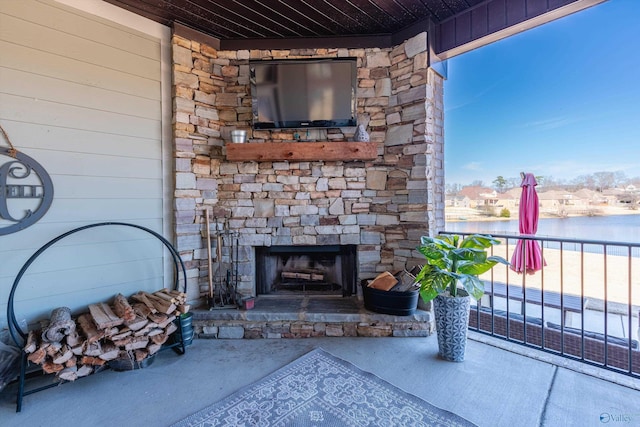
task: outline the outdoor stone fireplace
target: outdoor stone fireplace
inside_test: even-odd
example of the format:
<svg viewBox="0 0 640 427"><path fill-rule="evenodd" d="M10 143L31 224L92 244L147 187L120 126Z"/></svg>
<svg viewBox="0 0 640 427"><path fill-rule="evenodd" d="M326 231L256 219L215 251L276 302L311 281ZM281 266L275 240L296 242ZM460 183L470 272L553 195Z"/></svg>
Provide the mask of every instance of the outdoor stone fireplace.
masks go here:
<svg viewBox="0 0 640 427"><path fill-rule="evenodd" d="M356 293L357 267L356 257L357 253L355 245L315 245L311 246L282 246L256 247L256 295L267 295L271 294L286 295L331 295L350 296Z"/></svg>
<svg viewBox="0 0 640 427"><path fill-rule="evenodd" d="M217 227L238 233L238 291L245 296L267 293L255 260L283 246L306 251L313 247L350 247L354 253L347 256L353 263L348 284L340 283L339 292L346 296L355 293L361 280L371 278L384 271L397 271L421 263L421 256L415 251L421 237L444 227L443 148L443 78L428 67L427 33L420 34L391 49L314 49L218 51L200 40L191 40L176 33L173 38L173 51L175 167L175 224L177 247L187 266L191 289L199 289L202 296L207 291L207 249L202 234L205 208L210 208ZM267 142L299 143L297 130L252 130L248 59L356 57L358 65L358 122L367 128L375 154L370 158L299 160L291 159L232 161L226 157L230 129L248 129L249 146ZM305 131L305 140L349 145L356 127Z"/></svg>

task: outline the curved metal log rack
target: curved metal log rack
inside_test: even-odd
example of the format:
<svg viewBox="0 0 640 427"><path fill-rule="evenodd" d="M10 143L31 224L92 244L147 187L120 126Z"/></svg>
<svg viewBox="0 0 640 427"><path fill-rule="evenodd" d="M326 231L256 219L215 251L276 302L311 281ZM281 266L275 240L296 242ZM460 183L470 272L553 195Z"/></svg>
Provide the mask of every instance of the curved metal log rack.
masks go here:
<svg viewBox="0 0 640 427"><path fill-rule="evenodd" d="M16 412L20 412L22 408L22 403L24 396L38 392L68 382L63 380L25 391L26 372L28 363L27 355L22 349L28 335L28 331L23 331L16 318L14 306L14 299L16 290L21 279L31 264L47 249L59 241L75 233L92 228L106 226L122 226L136 228L154 236L161 241L171 254L174 264L174 289L178 290L180 286L180 271L181 269L184 288L183 292L187 293L187 281L185 265L178 252L170 242L158 233L145 227L135 224L119 222L100 222L79 227L62 234L49 241L41 247L27 260L18 273L14 281L8 298L7 311L8 327L11 337L21 352L20 372L16 406ZM180 330L180 340L172 344L163 345L162 350L172 348L179 354L184 354L186 350L181 318L178 315Z"/></svg>

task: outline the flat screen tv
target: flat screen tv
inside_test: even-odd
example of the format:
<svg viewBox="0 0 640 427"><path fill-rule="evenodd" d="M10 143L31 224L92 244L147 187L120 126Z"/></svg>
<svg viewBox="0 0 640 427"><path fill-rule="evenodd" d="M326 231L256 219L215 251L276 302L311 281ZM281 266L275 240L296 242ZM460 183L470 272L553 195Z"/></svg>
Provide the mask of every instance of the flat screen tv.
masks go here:
<svg viewBox="0 0 640 427"><path fill-rule="evenodd" d="M253 124L254 129L305 128L318 128L356 126L356 97L357 73L356 60L352 58L344 59L294 60L262 61L250 61L250 72Z"/></svg>

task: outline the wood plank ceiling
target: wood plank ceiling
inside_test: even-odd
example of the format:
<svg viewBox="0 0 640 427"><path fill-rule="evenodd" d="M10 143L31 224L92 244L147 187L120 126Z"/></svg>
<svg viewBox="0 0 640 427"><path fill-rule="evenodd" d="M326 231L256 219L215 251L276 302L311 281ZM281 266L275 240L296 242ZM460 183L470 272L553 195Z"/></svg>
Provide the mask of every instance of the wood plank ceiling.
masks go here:
<svg viewBox="0 0 640 427"><path fill-rule="evenodd" d="M437 54L473 40L518 24L569 5L586 7L604 0L105 0L108 2L168 26L177 23L219 40L221 49L259 49L301 47L385 47L397 44L418 33L429 30L439 40L433 45ZM572 13L569 7L564 14Z"/></svg>

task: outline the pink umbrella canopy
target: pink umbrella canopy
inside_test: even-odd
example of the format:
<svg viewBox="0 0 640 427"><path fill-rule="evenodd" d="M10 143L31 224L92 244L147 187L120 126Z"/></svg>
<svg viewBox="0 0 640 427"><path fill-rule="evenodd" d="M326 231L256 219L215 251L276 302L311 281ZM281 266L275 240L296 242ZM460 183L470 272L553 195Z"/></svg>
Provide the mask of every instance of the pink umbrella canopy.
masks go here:
<svg viewBox="0 0 640 427"><path fill-rule="evenodd" d="M525 174L521 184L522 190L519 209L519 230L520 234L535 235L537 231L539 212L539 199L535 187L537 183L532 173ZM522 273L532 274L541 269L546 263L542 256L541 249L537 241L533 240L519 240L517 244L511 260L512 270Z"/></svg>

